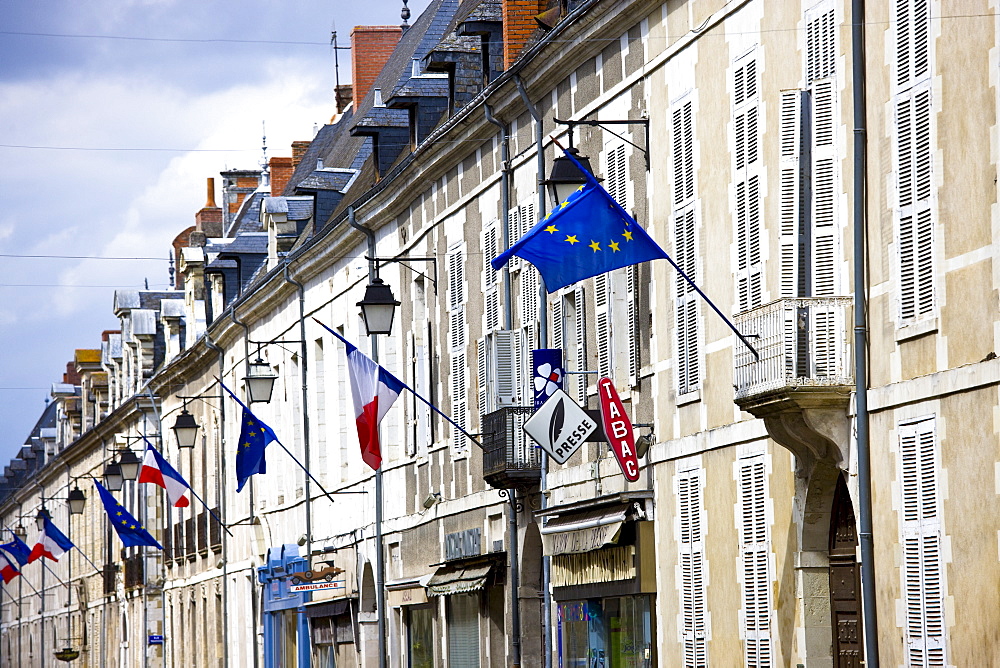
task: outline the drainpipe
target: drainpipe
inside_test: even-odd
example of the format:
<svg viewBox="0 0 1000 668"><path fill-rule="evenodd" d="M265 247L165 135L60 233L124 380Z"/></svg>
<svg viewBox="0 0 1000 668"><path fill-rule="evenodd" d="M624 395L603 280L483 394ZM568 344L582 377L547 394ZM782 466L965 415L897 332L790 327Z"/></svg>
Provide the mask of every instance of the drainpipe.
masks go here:
<svg viewBox="0 0 1000 668"><path fill-rule="evenodd" d="M387 663L384 576L383 538L382 533L383 507L383 495L382 466L375 470L376 514L375 522L376 536L376 585L378 636L378 668L386 668ZM348 207L348 220L350 225L365 234L367 241L369 264L369 282L374 281L378 274L376 260L376 239L374 231L356 222L354 207ZM370 335L372 359L378 365L378 354L377 335Z"/></svg>
<svg viewBox="0 0 1000 668"><path fill-rule="evenodd" d="M520 75L515 75L514 80L523 103L535 122L537 175L537 220L542 220L545 216L546 207L544 187L542 183L545 179L545 166L542 119L536 107L530 100ZM550 559L543 555L542 561L543 617L543 640L544 668L552 668L552 638L550 576ZM539 274L539 333L538 346L543 349L548 345L547 296L543 278ZM542 511L547 507L546 485L548 462L548 455L542 451L540 469L540 502Z"/></svg>
<svg viewBox="0 0 1000 668"><path fill-rule="evenodd" d="M869 423L867 396L867 337L865 243L866 219L866 132L864 0L852 0L852 84L854 125L853 158L854 296L854 329L856 422L859 490L859 536L861 563L862 608L866 666L870 668L879 668L876 596L873 545L872 492Z"/></svg>
<svg viewBox="0 0 1000 668"><path fill-rule="evenodd" d="M291 277L287 260L283 267L283 275L285 280L296 287L298 291L299 323L301 346L301 362L300 366L301 384L301 407L303 431L303 450L304 466L308 472L310 465L310 438L308 408L307 377L308 368L307 361L307 342L305 328L305 287ZM311 501L311 477L307 474L304 478L305 503L306 549L307 567L311 568L312 540ZM300 626L308 627L305 616L305 609L303 605L298 611ZM308 653L304 659L308 664ZM308 643L303 643L308 647Z"/></svg>
<svg viewBox="0 0 1000 668"><path fill-rule="evenodd" d="M512 645L512 667L517 668L521 665L521 633L519 591L519 545L516 488L507 490L510 504L509 530L511 605ZM501 184L502 246L504 250L508 249L510 241L509 228L509 193L510 185L509 132L507 126L496 119L489 104L484 104L485 119L499 128L501 136ZM504 308L504 329L512 330L511 290L509 264L505 264L502 271Z"/></svg>
<svg viewBox="0 0 1000 668"><path fill-rule="evenodd" d="M224 528L221 532L222 548L222 580L223 614L228 617L228 532L224 529L227 521L226 484L225 400L221 400L219 409L220 417L220 467L219 516ZM211 339L210 335L206 331L204 339L207 347L218 354L219 378L223 377L225 369L225 363L224 350ZM228 635L228 624L223 623L223 668L229 668ZM256 647L255 637L253 641L254 655L254 666L257 666Z"/></svg>

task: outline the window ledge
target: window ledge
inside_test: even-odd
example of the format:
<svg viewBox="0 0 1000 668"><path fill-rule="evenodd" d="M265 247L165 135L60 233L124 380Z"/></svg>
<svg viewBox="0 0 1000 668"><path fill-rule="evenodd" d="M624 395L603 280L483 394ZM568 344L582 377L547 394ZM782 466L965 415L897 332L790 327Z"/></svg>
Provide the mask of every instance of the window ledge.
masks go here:
<svg viewBox="0 0 1000 668"><path fill-rule="evenodd" d="M701 401L701 393L700 389L691 391L677 395L676 404L677 406L681 406Z"/></svg>
<svg viewBox="0 0 1000 668"><path fill-rule="evenodd" d="M896 328L895 339L897 343L915 339L938 331L938 317L932 317Z"/></svg>

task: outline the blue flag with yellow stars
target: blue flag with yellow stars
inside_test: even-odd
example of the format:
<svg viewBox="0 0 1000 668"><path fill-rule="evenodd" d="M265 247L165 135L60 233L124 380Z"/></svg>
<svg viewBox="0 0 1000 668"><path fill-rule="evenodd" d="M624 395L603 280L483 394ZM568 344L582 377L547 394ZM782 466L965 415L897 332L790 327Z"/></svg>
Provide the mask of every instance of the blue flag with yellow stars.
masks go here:
<svg viewBox="0 0 1000 668"><path fill-rule="evenodd" d="M155 539L113 496L105 487L95 480L94 482L97 488L107 514L118 535L126 547L133 546L149 546L164 549Z"/></svg>
<svg viewBox="0 0 1000 668"><path fill-rule="evenodd" d="M611 196L586 169L582 168L569 152L563 151L587 177L588 182L569 197L507 250L492 261L492 267L498 271L515 255L534 265L542 276L547 291L551 292L584 279L616 269L655 259L668 259L667 255L657 244Z"/></svg>
<svg viewBox="0 0 1000 668"><path fill-rule="evenodd" d="M241 431L236 459L236 470L238 481L237 492L241 491L250 476L254 474L262 474L266 473L265 450L268 443L278 440L274 433L269 427L254 416L247 407L243 406Z"/></svg>

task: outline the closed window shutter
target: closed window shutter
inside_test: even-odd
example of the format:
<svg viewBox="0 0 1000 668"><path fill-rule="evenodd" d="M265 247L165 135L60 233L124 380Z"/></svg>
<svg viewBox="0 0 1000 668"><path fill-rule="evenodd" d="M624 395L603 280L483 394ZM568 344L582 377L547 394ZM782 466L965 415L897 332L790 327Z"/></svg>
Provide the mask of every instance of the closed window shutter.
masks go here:
<svg viewBox="0 0 1000 668"><path fill-rule="evenodd" d="M594 276L594 295L598 366L599 378L611 377L612 369L612 358L610 318L610 291L611 277L609 273Z"/></svg>
<svg viewBox="0 0 1000 668"><path fill-rule="evenodd" d="M763 300L761 230L760 174L762 170L759 151L760 131L758 120L759 95L755 60L752 55L743 59L733 72L733 118L734 132L735 214L737 263L737 298L739 311L745 311L761 305Z"/></svg>
<svg viewBox="0 0 1000 668"><path fill-rule="evenodd" d="M628 194L628 178L626 146L622 143L606 147L606 173L605 189L624 209L629 210L630 204Z"/></svg>
<svg viewBox="0 0 1000 668"><path fill-rule="evenodd" d="M564 314L563 303L566 297L562 294L558 294L554 300L550 303L551 314L550 318L551 328L551 339L552 346L559 349L566 350L566 343L564 333Z"/></svg>
<svg viewBox="0 0 1000 668"><path fill-rule="evenodd" d="M798 90L783 91L780 100L780 226L779 230L780 256L780 297L793 298L805 295L805 275L808 259L804 252L805 233L804 222L805 207L802 199L804 190L802 186L808 176L808 168L803 162L803 138L802 134L805 92Z"/></svg>
<svg viewBox="0 0 1000 668"><path fill-rule="evenodd" d="M521 400L525 405L529 405L533 395L530 385L532 376L531 361L531 351L538 346L537 335L539 308L539 293L540 287L538 271L532 265L525 263L522 267L520 275L521 285L521 333L522 347L519 384Z"/></svg>
<svg viewBox="0 0 1000 668"><path fill-rule="evenodd" d="M468 374L466 357L467 331L465 316L465 307L466 297L464 275L464 249L461 243L450 248L447 255L448 273L449 339L451 358L451 380L452 418L463 429L467 429ZM462 433L452 427L456 447L465 447Z"/></svg>
<svg viewBox="0 0 1000 668"><path fill-rule="evenodd" d="M697 257L697 209L694 167L695 161L694 123L693 102L688 96L675 105L672 115L673 144L672 151L674 175L673 217L674 225L674 259L685 274L697 283L699 279ZM679 273L675 278L677 366L678 392L682 394L698 389L700 385L700 356L698 327L699 307L696 292Z"/></svg>
<svg viewBox="0 0 1000 668"><path fill-rule="evenodd" d="M586 349L586 312L585 291L583 287L576 287L573 292L574 316L574 330L573 334L574 344L574 358L577 371L589 371ZM576 374L574 397L579 404L584 405L587 399L587 374Z"/></svg>
<svg viewBox="0 0 1000 668"><path fill-rule="evenodd" d="M943 576L942 531L939 508L940 495L937 477L939 455L934 418L899 426L900 498L903 557L903 578L907 666L944 668L946 664L946 626L944 616L945 594Z"/></svg>
<svg viewBox="0 0 1000 668"><path fill-rule="evenodd" d="M806 13L806 76L809 83L822 79L834 76L836 67L836 28L834 11L829 2L825 2Z"/></svg>
<svg viewBox="0 0 1000 668"><path fill-rule="evenodd" d="M500 292L497 277L498 273L492 268L491 263L497 256L499 252L499 245L497 221L491 221L486 227L483 232L484 273L483 277L484 295L484 331L491 331L499 328L501 315L500 310Z"/></svg>
<svg viewBox="0 0 1000 668"><path fill-rule="evenodd" d="M765 455L759 454L740 460L738 472L740 526L739 530L742 574L742 608L743 634L745 641L745 665L749 668L770 668L773 664L771 629L771 603L770 530L766 513L768 494Z"/></svg>
<svg viewBox="0 0 1000 668"><path fill-rule="evenodd" d="M681 598L681 631L684 668L705 668L708 664L707 648L708 632L708 617L706 595L706 570L703 535L704 531L703 472L700 468L679 473L676 480L676 492L678 503L679 541L678 539Z"/></svg>
<svg viewBox="0 0 1000 668"><path fill-rule="evenodd" d="M896 41L895 45L896 61L896 84L899 89L905 88L914 82L919 81L927 77L929 73L930 49L930 0L895 0L894 6L895 10Z"/></svg>
<svg viewBox="0 0 1000 668"><path fill-rule="evenodd" d="M639 325L639 276L638 265L632 265L625 267L627 320L628 330L627 334L629 385L634 388L638 385L641 366L641 351Z"/></svg>

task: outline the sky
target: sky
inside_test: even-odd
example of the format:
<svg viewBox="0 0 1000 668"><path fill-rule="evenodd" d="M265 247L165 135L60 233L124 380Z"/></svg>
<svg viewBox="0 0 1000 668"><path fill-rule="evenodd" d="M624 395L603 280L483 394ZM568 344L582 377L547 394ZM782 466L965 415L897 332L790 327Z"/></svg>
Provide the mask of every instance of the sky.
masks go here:
<svg viewBox="0 0 1000 668"><path fill-rule="evenodd" d="M262 135L266 135L267 156L291 156L291 141L307 139L334 114L335 62L330 33L336 30L339 46L349 46L352 26L399 24L402 0L296 0L288 3L263 0L0 0L0 468L17 453L42 413L52 384L60 381L77 348L100 348L102 331L119 328L112 309L114 289L169 289L169 246L175 236L194 223L194 215L206 202L206 178L216 177L216 200L221 204L219 172L228 169L257 169L262 159ZM338 50L340 83L350 83L350 51ZM412 24L430 0L409 0Z"/></svg>

